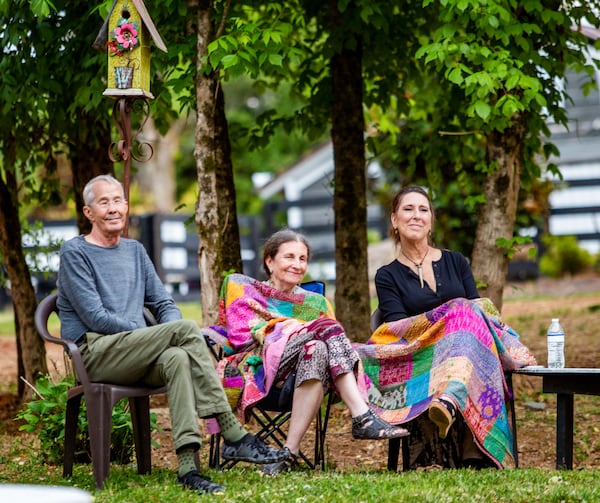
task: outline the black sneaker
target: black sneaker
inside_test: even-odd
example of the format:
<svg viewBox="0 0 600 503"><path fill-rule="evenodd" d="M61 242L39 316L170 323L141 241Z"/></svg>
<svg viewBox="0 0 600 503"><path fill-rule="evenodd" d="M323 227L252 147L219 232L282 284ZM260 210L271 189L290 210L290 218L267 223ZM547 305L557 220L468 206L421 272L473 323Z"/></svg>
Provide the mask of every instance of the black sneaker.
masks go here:
<svg viewBox="0 0 600 503"><path fill-rule="evenodd" d="M238 443L232 444L224 443L222 451L222 456L224 460L239 461L244 461L252 463L261 464L275 463L281 461L289 457L290 451L287 449L278 450L268 446L262 440L251 434L246 434Z"/></svg>
<svg viewBox="0 0 600 503"><path fill-rule="evenodd" d="M184 488L194 490L200 493L215 494L225 494L225 487L212 481L207 477L202 475L196 470L191 470L181 477L178 476L178 482L184 486Z"/></svg>

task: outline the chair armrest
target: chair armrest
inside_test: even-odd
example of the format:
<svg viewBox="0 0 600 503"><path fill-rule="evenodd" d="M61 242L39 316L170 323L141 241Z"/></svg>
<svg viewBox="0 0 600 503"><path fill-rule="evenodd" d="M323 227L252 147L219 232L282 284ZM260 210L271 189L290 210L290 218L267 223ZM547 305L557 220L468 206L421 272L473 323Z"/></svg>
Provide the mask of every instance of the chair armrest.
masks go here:
<svg viewBox="0 0 600 503"><path fill-rule="evenodd" d="M245 345L235 348L230 345L225 330L221 327L214 327L202 327L200 330L206 341L211 351L217 358L217 360L223 357L238 353L243 353L252 348L255 344L255 342L251 340Z"/></svg>
<svg viewBox="0 0 600 503"><path fill-rule="evenodd" d="M157 325L158 323L156 319L149 309L145 306L143 312L146 324L148 327Z"/></svg>
<svg viewBox="0 0 600 503"><path fill-rule="evenodd" d="M200 331L207 341L211 344L223 347L228 345L228 341L227 337L213 327L201 327Z"/></svg>
<svg viewBox="0 0 600 503"><path fill-rule="evenodd" d="M60 338L51 334L48 329L48 319L52 313L57 313L57 293L52 293L42 300L39 304L35 312L35 323L37 331L44 341L62 345L64 349L69 355L75 371L77 379L85 386L89 385L89 379L78 347L75 342Z"/></svg>
<svg viewBox="0 0 600 503"><path fill-rule="evenodd" d="M66 347L69 354L75 370L76 375L78 379L84 387L89 387L90 381L82 359L81 353L78 346L74 342L70 341L62 341Z"/></svg>

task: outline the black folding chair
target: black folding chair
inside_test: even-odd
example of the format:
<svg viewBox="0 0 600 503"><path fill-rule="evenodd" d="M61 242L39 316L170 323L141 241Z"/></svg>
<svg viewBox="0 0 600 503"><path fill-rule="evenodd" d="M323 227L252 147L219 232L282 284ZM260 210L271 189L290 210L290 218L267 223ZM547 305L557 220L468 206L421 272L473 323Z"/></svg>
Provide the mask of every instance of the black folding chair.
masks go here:
<svg viewBox="0 0 600 503"><path fill-rule="evenodd" d="M282 448L287 437L285 429L291 417L291 400L284 404L280 404L281 389L273 386L268 395L252 407L250 414L260 427L255 436L266 441L270 440ZM314 469L318 466L325 469L325 440L331 406L335 398L335 393L331 389L326 396L324 409L317 412L314 422L314 455L310 457L300 450L299 456L309 468ZM209 466L213 468L228 469L235 465L237 461L221 461L220 456L221 438L220 433L211 434L209 458ZM217 360L223 357L222 349L226 340L222 335L213 333L204 332ZM319 281L311 281L301 285L304 289L324 294L324 283Z"/></svg>

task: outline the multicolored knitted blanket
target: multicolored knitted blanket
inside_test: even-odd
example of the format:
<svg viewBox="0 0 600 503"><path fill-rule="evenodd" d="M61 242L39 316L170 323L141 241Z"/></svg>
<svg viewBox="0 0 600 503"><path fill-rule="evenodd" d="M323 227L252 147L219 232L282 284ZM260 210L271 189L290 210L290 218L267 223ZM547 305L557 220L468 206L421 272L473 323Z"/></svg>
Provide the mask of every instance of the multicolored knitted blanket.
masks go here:
<svg viewBox="0 0 600 503"><path fill-rule="evenodd" d="M435 309L420 315L381 325L373 334L367 344L355 346L361 358L366 374L370 378L369 399L373 409L384 419L393 424L405 423L427 410L432 399L443 394L453 397L472 432L476 441L500 467L514 466L512 434L506 407L507 387L503 371L536 364L535 357L519 340L519 335L500 320L498 311L488 299L455 299Z"/></svg>
<svg viewBox="0 0 600 503"><path fill-rule="evenodd" d="M274 380L285 345L290 337L302 330L305 323L323 316L335 318L330 304L324 296L298 288L292 293L284 293L250 277L239 274L231 274L224 281L221 292L219 316L219 327L210 327L227 336L226 357L218 362L217 369L232 408L244 422L247 418L245 413L249 407L266 396Z"/></svg>

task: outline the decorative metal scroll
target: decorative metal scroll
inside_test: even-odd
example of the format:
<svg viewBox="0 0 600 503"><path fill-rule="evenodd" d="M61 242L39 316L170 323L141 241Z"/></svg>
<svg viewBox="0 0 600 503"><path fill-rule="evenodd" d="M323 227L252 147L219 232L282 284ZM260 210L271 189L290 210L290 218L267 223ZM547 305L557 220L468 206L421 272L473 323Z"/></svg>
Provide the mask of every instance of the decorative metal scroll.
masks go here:
<svg viewBox="0 0 600 503"><path fill-rule="evenodd" d="M131 160L132 158L139 162L145 162L152 158L154 151L150 143L140 141L136 139L150 115L148 100L137 96L133 97L124 96L116 100L113 109L113 118L119 133L120 139L110 144L108 152L109 157L112 162L124 161L123 186L126 199L129 202L129 193L131 173ZM132 134L131 127L131 118L134 111L141 115L140 127L133 136ZM128 236L128 219L127 217L123 233L124 238Z"/></svg>
<svg viewBox="0 0 600 503"><path fill-rule="evenodd" d="M120 140L110 143L108 155L112 162L127 161L132 158L139 162L145 162L149 160L153 157L154 151L152 145L147 142L141 142L136 138L142 130L150 115L148 99L136 97L125 97L116 100L113 106L113 118L119 134ZM131 127L131 118L133 113L141 113L140 127L133 136L132 134Z"/></svg>

